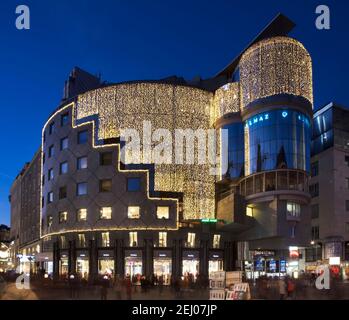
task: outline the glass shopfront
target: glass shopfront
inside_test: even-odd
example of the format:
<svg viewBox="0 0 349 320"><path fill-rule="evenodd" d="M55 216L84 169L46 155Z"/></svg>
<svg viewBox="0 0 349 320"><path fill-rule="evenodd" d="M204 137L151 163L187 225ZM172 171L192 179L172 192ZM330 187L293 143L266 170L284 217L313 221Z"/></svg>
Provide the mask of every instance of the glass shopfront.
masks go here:
<svg viewBox="0 0 349 320"><path fill-rule="evenodd" d="M111 277L114 275L115 264L114 263L114 257L112 252L101 252L99 253L98 266L98 273L101 275L107 275Z"/></svg>
<svg viewBox="0 0 349 320"><path fill-rule="evenodd" d="M136 277L137 279L137 283L139 283L141 277L143 273L143 272L142 251L138 250L133 251L129 250L125 250L125 276L130 276L132 280L132 278Z"/></svg>
<svg viewBox="0 0 349 320"><path fill-rule="evenodd" d="M199 273L199 252L197 251L184 251L183 253L182 268L182 276L185 278L191 277L195 280L197 276Z"/></svg>
<svg viewBox="0 0 349 320"><path fill-rule="evenodd" d="M213 272L219 271L223 271L224 266L223 263L223 253L221 252L210 252L209 257L209 275Z"/></svg>
<svg viewBox="0 0 349 320"><path fill-rule="evenodd" d="M68 258L67 254L62 254L60 259L59 266L59 275L62 277L66 278L68 277L69 269L68 262Z"/></svg>
<svg viewBox="0 0 349 320"><path fill-rule="evenodd" d="M285 168L309 171L310 167L310 146L311 130L309 117L304 114L288 108L283 108L258 114L248 119L244 123L245 162L245 175L249 175L261 171Z"/></svg>
<svg viewBox="0 0 349 320"><path fill-rule="evenodd" d="M154 254L154 263L153 265L154 273L159 281L161 277L164 285L170 285L171 281L172 267L172 255L170 251L155 251Z"/></svg>
<svg viewBox="0 0 349 320"><path fill-rule="evenodd" d="M79 253L76 260L76 271L77 273L81 278L88 279L89 269L89 259L86 253Z"/></svg>

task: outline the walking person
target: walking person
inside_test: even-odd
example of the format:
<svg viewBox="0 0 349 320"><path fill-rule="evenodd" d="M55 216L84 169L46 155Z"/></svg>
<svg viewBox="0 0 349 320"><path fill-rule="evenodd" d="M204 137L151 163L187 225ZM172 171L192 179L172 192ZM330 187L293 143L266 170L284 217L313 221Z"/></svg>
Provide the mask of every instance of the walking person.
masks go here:
<svg viewBox="0 0 349 320"><path fill-rule="evenodd" d="M279 278L278 283L279 290L280 300L284 300L286 295L286 283L284 279L283 278Z"/></svg>
<svg viewBox="0 0 349 320"><path fill-rule="evenodd" d="M109 280L107 275L105 275L102 280L101 283L101 300L107 300L108 290L109 284Z"/></svg>
<svg viewBox="0 0 349 320"><path fill-rule="evenodd" d="M295 284L293 280L290 278L288 278L287 281L287 295L289 299L293 299L294 297L295 288Z"/></svg>

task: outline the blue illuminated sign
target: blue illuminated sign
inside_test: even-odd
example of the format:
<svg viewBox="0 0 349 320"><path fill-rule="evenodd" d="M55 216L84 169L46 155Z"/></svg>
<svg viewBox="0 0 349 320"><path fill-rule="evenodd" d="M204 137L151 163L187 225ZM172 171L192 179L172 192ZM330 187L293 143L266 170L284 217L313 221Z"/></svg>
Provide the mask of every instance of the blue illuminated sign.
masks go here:
<svg viewBox="0 0 349 320"><path fill-rule="evenodd" d="M283 110L282 115L284 118L287 117L288 114L285 110L284 112Z"/></svg>

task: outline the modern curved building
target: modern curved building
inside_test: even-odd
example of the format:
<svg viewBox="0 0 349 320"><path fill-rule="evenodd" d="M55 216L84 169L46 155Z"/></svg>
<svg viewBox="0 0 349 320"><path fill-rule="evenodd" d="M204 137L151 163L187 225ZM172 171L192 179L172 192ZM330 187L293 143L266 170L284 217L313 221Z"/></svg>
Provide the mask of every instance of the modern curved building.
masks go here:
<svg viewBox="0 0 349 320"><path fill-rule="evenodd" d="M166 282L189 273L207 276L211 271L244 269L253 274L254 251L274 252L272 259L288 260L288 247L308 246L310 237L309 195L307 186L310 156L310 130L312 114L312 71L311 58L302 44L286 35L293 26L287 18L279 15L247 49L221 72L211 79L190 81L175 77L157 81L138 81L107 85L76 67L67 83L63 102L49 118L43 127L41 155L40 253L32 243L19 245L57 277L75 273L92 280L105 273L116 275L163 275ZM148 140L146 126L154 137L160 129L166 131L172 140L171 147L177 149L176 129L216 133L217 140L213 143L217 148L219 174L212 174L212 163L180 163L173 152L161 163L162 151L150 157L144 150L158 145L162 140L158 137L157 141ZM132 129L140 133L141 156L139 161L127 161L121 151L125 144L123 137L123 129ZM193 153L209 153L208 143Z"/></svg>

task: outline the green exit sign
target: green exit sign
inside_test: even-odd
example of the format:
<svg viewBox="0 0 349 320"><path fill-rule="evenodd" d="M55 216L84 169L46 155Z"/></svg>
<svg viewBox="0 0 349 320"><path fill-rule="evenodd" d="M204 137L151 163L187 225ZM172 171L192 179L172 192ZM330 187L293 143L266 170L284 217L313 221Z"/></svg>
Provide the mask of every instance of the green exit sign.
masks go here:
<svg viewBox="0 0 349 320"><path fill-rule="evenodd" d="M201 219L201 222L204 223L216 223L217 221L217 219Z"/></svg>

